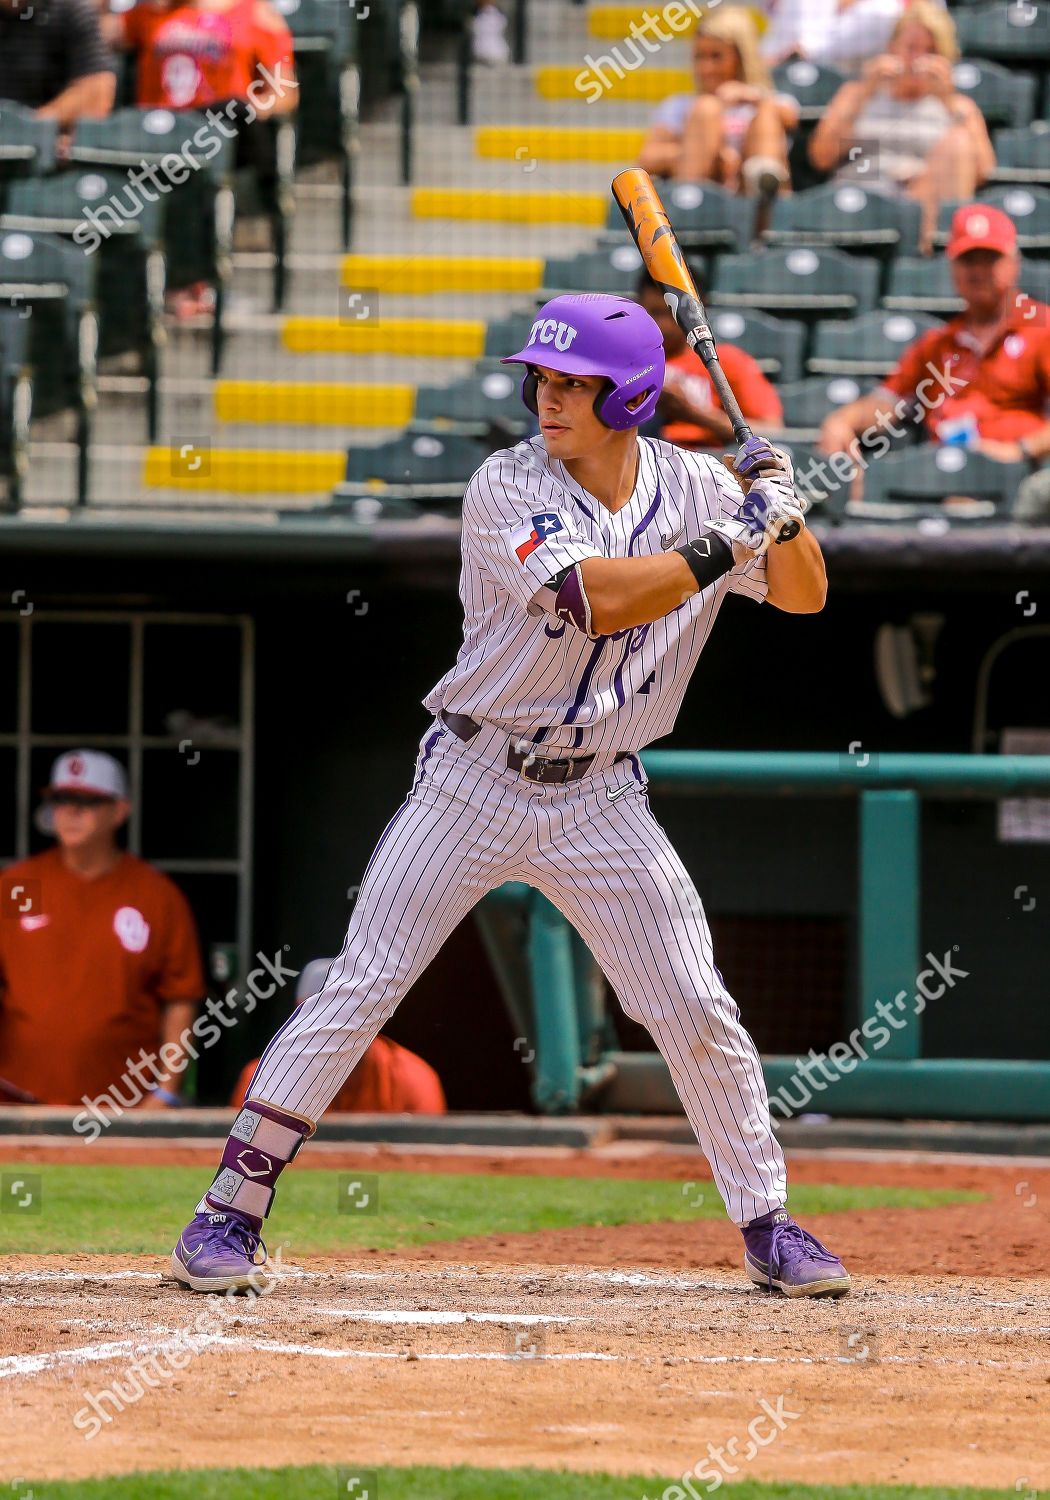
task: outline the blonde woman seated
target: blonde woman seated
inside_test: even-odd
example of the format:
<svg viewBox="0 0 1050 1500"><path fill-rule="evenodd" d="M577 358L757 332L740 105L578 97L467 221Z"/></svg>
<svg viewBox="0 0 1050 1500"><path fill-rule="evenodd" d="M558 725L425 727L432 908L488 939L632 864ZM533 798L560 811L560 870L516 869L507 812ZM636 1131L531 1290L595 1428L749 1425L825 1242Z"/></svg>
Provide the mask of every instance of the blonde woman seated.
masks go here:
<svg viewBox="0 0 1050 1500"><path fill-rule="evenodd" d="M811 140L809 152L814 167L868 187L904 194L920 202L923 210L923 248L928 250L941 202L971 199L995 166L994 151L981 113L973 101L955 90L951 66L959 55L954 24L947 12L929 0L914 0L894 30L887 52L869 61L860 79L846 83L832 99Z"/></svg>
<svg viewBox="0 0 1050 1500"><path fill-rule="evenodd" d="M639 165L655 175L693 182L710 180L732 190L770 195L788 183L788 134L798 122L798 103L792 96L774 93L768 69L759 56L757 32L750 12L739 6L721 5L696 27L693 43L693 63L697 93L673 95L662 102L654 117L639 158Z"/></svg>

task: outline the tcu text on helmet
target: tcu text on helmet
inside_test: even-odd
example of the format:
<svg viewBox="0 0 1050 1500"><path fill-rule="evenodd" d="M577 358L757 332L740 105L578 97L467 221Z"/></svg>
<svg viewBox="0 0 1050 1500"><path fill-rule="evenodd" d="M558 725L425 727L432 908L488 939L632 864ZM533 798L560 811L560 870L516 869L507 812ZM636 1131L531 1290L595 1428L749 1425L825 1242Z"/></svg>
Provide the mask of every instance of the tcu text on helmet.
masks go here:
<svg viewBox="0 0 1050 1500"><path fill-rule="evenodd" d="M552 319L539 319L533 324L529 337L528 343L554 344L557 350L563 352L568 349L577 335L577 329L566 323Z"/></svg>

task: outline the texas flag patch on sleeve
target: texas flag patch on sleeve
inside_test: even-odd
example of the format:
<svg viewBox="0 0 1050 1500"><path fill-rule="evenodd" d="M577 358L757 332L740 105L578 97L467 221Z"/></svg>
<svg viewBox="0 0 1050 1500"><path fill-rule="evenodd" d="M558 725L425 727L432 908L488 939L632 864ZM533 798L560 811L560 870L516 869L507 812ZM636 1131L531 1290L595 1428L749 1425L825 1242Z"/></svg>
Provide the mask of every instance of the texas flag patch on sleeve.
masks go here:
<svg viewBox="0 0 1050 1500"><path fill-rule="evenodd" d="M530 555L552 535L564 529L563 523L556 513L541 513L531 517L529 522L511 534L511 544L519 561L523 564Z"/></svg>

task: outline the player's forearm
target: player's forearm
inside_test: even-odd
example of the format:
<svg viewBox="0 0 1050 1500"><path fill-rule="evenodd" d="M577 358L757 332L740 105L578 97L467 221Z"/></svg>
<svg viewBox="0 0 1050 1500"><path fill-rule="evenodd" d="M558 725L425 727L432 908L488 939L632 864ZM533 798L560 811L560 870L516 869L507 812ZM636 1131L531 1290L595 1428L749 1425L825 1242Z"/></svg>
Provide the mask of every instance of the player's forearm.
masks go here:
<svg viewBox="0 0 1050 1500"><path fill-rule="evenodd" d="M827 581L823 558L819 544L809 530L803 530L793 541L768 546L766 557L768 587L767 601L785 612L798 613L815 613L822 609L826 599Z"/></svg>
<svg viewBox="0 0 1050 1500"><path fill-rule="evenodd" d="M698 590L697 582L684 558L675 550L655 556L627 558L588 557L580 566L590 606L592 626L595 634L612 635L621 630L657 620L681 605Z"/></svg>

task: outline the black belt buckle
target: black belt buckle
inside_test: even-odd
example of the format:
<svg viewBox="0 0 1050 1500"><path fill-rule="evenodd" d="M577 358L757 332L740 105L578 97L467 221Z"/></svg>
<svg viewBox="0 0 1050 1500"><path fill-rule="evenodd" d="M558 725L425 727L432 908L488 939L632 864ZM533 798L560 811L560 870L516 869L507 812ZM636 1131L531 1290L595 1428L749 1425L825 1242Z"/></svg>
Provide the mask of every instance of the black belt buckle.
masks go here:
<svg viewBox="0 0 1050 1500"><path fill-rule="evenodd" d="M521 768L521 775L531 781L544 784L560 784L568 780L571 768L573 764L572 760L558 760L542 757L526 757Z"/></svg>

